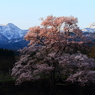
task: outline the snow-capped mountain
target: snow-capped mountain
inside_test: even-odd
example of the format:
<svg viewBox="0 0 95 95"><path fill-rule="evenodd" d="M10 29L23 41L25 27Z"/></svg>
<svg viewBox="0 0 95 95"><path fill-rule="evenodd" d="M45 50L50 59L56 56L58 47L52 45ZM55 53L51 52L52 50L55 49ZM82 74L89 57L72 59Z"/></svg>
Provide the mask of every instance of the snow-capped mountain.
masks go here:
<svg viewBox="0 0 95 95"><path fill-rule="evenodd" d="M29 31L27 30L22 30L15 25L11 23L6 24L8 25L0 25L0 48L14 49L18 49L22 48L27 45L27 43L24 39L25 34Z"/></svg>
<svg viewBox="0 0 95 95"><path fill-rule="evenodd" d="M90 25L83 29L82 28L83 34L84 35L90 40L93 42L95 42L95 23L94 23L90 24Z"/></svg>
<svg viewBox="0 0 95 95"><path fill-rule="evenodd" d="M95 23L93 23L91 24L85 28L81 30L84 32L88 32L92 33L95 32Z"/></svg>
<svg viewBox="0 0 95 95"><path fill-rule="evenodd" d="M86 27L91 28L95 29L95 23L90 24L89 26Z"/></svg>
<svg viewBox="0 0 95 95"><path fill-rule="evenodd" d="M24 41L24 37L28 31L29 30L23 30L19 28L15 25L11 23L6 24L8 25L0 25L0 48L10 49L17 50L27 46L28 43L25 39ZM83 34L84 35L90 39L90 40L95 41L95 23L93 23L91 24L85 28L81 30L83 31Z"/></svg>
<svg viewBox="0 0 95 95"><path fill-rule="evenodd" d="M4 25L0 26L0 34L1 34L7 38L9 40L20 38L24 36L27 32L27 30L22 30L13 24L11 23L6 24L8 25Z"/></svg>

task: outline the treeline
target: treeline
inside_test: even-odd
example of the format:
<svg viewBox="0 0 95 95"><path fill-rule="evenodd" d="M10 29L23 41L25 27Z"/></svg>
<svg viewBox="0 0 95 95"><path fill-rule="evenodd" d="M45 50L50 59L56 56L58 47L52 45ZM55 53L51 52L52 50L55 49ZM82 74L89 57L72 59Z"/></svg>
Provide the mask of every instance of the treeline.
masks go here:
<svg viewBox="0 0 95 95"><path fill-rule="evenodd" d="M11 50L1 48L0 51L0 57L6 57L6 58L10 57L15 56L14 52Z"/></svg>
<svg viewBox="0 0 95 95"><path fill-rule="evenodd" d="M12 73L11 72L11 68L12 70L13 65L16 61L15 54L13 50L10 50L1 48L0 51L0 74L3 74L1 73L6 74Z"/></svg>

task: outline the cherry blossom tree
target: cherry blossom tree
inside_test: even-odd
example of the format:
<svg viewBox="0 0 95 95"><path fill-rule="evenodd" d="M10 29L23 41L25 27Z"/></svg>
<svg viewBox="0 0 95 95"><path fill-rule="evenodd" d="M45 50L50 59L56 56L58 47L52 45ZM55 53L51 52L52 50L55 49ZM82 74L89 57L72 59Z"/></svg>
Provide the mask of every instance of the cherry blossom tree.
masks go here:
<svg viewBox="0 0 95 95"><path fill-rule="evenodd" d="M84 43L88 43L88 41L82 34L82 32L77 25L78 21L78 19L73 17L74 16L68 17L59 17L49 16L45 19L41 18L42 21L41 26L39 26L31 27L25 37L25 39L30 41L29 45L30 45L29 47L25 47L25 48L21 50L21 54L20 59L19 61L15 63L15 65L12 70L12 76L16 79L17 83L21 83L25 81L37 80L38 79L48 77L53 84L55 84L57 83L59 79L62 79L64 81L74 82L78 82L82 84L90 83L91 82L95 83L95 73L94 68L95 70L95 64L94 59L88 58L87 56L80 53L78 53L72 54L74 50L74 46L75 44L79 45L83 45Z"/></svg>
<svg viewBox="0 0 95 95"><path fill-rule="evenodd" d="M82 32L77 25L77 18L71 17L73 16L69 17L63 17L65 16L61 17L57 17L49 16L44 20L42 20L41 27L39 26L31 27L28 33L26 34L25 38L26 40L30 40L30 45L33 44L31 45L35 44L39 44L47 46L49 44L57 43L62 42L67 43L65 44L70 43L76 43L76 37L80 37L82 36ZM80 44L84 43L81 41L83 40L79 41ZM63 28L62 30L62 26L64 26Z"/></svg>

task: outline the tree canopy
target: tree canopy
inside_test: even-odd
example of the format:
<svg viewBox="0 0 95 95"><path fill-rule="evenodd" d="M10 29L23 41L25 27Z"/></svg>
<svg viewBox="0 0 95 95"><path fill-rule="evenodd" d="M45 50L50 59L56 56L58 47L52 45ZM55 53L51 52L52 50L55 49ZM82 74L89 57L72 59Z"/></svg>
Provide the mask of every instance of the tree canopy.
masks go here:
<svg viewBox="0 0 95 95"><path fill-rule="evenodd" d="M82 32L77 25L78 21L78 19L72 16L68 17L59 17L49 16L45 19L41 18L42 21L41 26L39 26L31 27L25 37L25 39L30 41L29 45L30 45L29 47L25 47L25 48L21 50L21 55L19 61L15 63L15 65L13 69L12 70L12 75L15 79L16 78L17 83L21 83L25 81L36 80L40 78L43 78L48 77L52 83L56 84L60 78L61 79L64 81L77 82L78 82L82 84L90 83L91 82L95 83L95 73L94 68L95 70L95 64L94 59L88 58L87 56L80 53L74 52L75 48L75 45L79 46L79 45L83 46L84 43L89 43L89 42L82 34ZM76 51L79 51L78 47Z"/></svg>

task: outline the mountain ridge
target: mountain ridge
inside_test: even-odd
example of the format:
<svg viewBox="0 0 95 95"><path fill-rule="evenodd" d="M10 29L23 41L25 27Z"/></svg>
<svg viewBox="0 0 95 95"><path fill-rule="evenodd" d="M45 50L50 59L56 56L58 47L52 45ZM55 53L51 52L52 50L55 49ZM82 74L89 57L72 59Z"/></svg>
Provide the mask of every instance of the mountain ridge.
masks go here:
<svg viewBox="0 0 95 95"><path fill-rule="evenodd" d="M15 25L11 23L8 23L8 24L4 26L0 26L0 34L1 34L7 38L9 40L10 40L23 37L27 32L29 30L22 30Z"/></svg>
<svg viewBox="0 0 95 95"><path fill-rule="evenodd" d="M5 25L0 25L0 48L14 49L19 49L25 47L23 46L27 46L28 41L27 43L25 39L24 41L24 37L28 31L29 30L23 30L19 28L15 25L13 23L9 23ZM23 43L25 45L22 45L22 41Z"/></svg>
<svg viewBox="0 0 95 95"><path fill-rule="evenodd" d="M13 23L9 23L5 25L0 25L0 48L10 49L15 50L21 49L27 46L29 42L30 41L26 41L24 38L24 37L28 31L29 30L23 30L19 28L15 25ZM84 35L91 40L95 41L95 23L93 23L91 24L85 28L81 30L83 31L83 34Z"/></svg>
<svg viewBox="0 0 95 95"><path fill-rule="evenodd" d="M89 32L94 33L95 31L95 23L91 23L91 24L87 26L87 27L82 29L83 32Z"/></svg>

